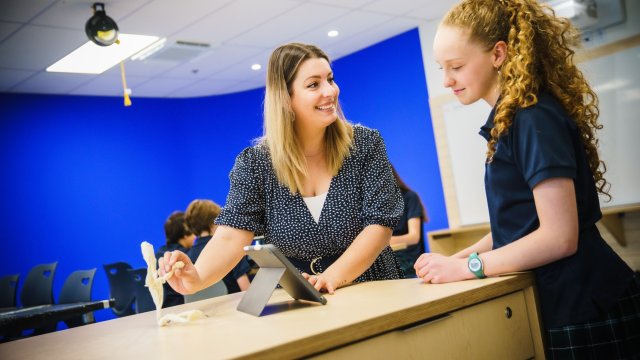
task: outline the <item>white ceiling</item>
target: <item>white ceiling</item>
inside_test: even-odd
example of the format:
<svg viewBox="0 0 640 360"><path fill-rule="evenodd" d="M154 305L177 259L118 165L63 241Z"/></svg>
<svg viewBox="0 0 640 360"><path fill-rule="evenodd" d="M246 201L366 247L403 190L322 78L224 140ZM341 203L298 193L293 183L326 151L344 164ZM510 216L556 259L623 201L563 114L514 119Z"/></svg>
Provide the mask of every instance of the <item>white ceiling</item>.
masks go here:
<svg viewBox="0 0 640 360"><path fill-rule="evenodd" d="M115 20L121 32L166 37L168 46L144 61L126 61L125 66L127 83L134 97L195 97L236 92L264 86L265 64L272 49L278 45L293 41L311 43L323 48L334 60L411 29L426 21L440 18L456 0L105 0L106 14ZM0 91L8 92L80 95L121 96L122 90L120 70L117 66L99 75L48 73L44 69L87 41L83 26L92 15L92 1L80 0L0 0ZM176 45L177 40L211 44L205 51L188 51L198 56L184 57L182 61L168 60L169 50L184 55L188 49ZM341 33L338 37L328 38L327 31L336 29ZM263 69L255 72L249 68L254 63L262 63Z"/></svg>

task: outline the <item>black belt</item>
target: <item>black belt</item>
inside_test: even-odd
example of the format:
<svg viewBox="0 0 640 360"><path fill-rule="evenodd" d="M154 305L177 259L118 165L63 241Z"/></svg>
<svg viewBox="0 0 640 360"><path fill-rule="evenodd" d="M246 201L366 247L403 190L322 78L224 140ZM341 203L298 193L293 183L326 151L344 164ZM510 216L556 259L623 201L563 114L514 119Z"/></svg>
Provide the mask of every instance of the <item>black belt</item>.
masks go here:
<svg viewBox="0 0 640 360"><path fill-rule="evenodd" d="M305 260L291 257L287 257L288 259L297 269L310 275L319 274L323 272L334 262L343 254L335 254L321 257L317 257L311 260Z"/></svg>

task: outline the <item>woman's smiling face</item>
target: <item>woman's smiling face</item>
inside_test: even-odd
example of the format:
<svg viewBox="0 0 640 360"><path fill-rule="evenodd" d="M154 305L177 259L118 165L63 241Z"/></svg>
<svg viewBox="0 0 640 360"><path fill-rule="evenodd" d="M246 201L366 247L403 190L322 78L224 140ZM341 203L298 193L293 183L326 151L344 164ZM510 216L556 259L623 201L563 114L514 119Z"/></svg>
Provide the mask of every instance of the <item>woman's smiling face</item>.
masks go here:
<svg viewBox="0 0 640 360"><path fill-rule="evenodd" d="M295 115L295 126L309 128L325 128L337 119L337 105L339 89L333 78L333 72L327 60L323 58L311 58L304 61L299 67L295 78L291 86L291 105Z"/></svg>

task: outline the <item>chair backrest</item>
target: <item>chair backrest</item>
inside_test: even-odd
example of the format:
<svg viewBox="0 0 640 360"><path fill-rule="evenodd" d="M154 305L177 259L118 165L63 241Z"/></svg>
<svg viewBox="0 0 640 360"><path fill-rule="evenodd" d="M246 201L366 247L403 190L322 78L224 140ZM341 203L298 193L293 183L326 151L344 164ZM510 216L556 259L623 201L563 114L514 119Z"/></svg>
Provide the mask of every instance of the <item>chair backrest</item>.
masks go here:
<svg viewBox="0 0 640 360"><path fill-rule="evenodd" d="M135 285L130 275L127 270L132 268L130 265L124 262L114 262L116 263L102 265L106 273L109 285L109 297L115 300L115 306L111 307L111 308L115 315L120 316L134 315L133 304L135 297Z"/></svg>
<svg viewBox="0 0 640 360"><path fill-rule="evenodd" d="M156 308L153 299L149 290L145 285L146 276L147 272L147 268L141 268L137 269L129 269L128 271L135 285L135 303L134 308L136 313L140 313L155 310Z"/></svg>
<svg viewBox="0 0 640 360"><path fill-rule="evenodd" d="M183 296L185 299L185 303L189 303L197 301L211 298L228 294L228 290L226 286L222 280L206 288L193 294Z"/></svg>
<svg viewBox="0 0 640 360"><path fill-rule="evenodd" d="M0 278L0 308L12 308L17 306L16 301L16 297L19 274L14 274L12 275L7 275Z"/></svg>
<svg viewBox="0 0 640 360"><path fill-rule="evenodd" d="M96 269L96 268L86 270L79 270L72 273L68 276L63 285L59 298L58 303L62 304L80 302L87 302L91 301L92 286Z"/></svg>
<svg viewBox="0 0 640 360"><path fill-rule="evenodd" d="M86 270L79 270L72 273L68 276L63 285L58 301L59 304L75 303L80 302L87 302L91 301L92 286L96 269L96 268ZM87 313L64 321L68 327L74 327L95 322L92 311Z"/></svg>
<svg viewBox="0 0 640 360"><path fill-rule="evenodd" d="M42 305L49 305L54 303L53 294L53 281L58 262L48 264L41 264L34 266L29 272L22 287L20 298L23 307L28 307Z"/></svg>

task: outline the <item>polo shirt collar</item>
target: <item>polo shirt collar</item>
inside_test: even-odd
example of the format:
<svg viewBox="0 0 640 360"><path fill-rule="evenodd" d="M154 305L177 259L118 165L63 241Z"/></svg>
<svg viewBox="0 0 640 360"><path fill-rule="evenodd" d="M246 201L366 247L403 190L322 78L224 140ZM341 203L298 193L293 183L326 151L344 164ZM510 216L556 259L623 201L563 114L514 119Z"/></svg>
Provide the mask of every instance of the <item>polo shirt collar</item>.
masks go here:
<svg viewBox="0 0 640 360"><path fill-rule="evenodd" d="M488 117L486 122L480 129L479 134L485 138L488 142L490 139L491 135L490 133L494 126L493 120L495 115L496 107L494 107L491 111Z"/></svg>

